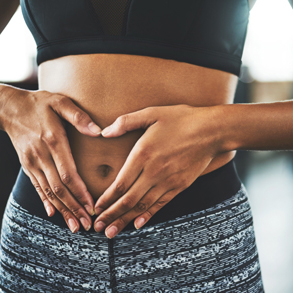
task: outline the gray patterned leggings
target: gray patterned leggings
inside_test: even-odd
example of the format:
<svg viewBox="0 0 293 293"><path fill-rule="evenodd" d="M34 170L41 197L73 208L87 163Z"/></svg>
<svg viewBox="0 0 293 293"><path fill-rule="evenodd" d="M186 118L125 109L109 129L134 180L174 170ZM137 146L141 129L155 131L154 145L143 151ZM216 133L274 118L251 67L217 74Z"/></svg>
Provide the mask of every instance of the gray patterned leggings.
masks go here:
<svg viewBox="0 0 293 293"><path fill-rule="evenodd" d="M79 232L73 235L68 229L60 227L36 216L31 215L16 202L11 195L7 205L2 227L0 259L0 292L125 292L129 293L158 292L248 292L255 293L264 292L255 240L251 210L243 184L240 190L232 197L208 209L183 216L135 231L123 231L110 241L104 235L93 232Z"/></svg>

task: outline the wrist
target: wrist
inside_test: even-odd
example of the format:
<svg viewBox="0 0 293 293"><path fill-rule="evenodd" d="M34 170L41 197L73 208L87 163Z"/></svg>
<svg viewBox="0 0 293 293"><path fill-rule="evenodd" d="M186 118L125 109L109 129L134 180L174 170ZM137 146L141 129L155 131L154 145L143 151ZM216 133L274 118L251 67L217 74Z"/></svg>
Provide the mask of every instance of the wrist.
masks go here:
<svg viewBox="0 0 293 293"><path fill-rule="evenodd" d="M224 104L222 105L213 106L214 113L213 118L216 126L216 131L217 135L215 137L217 141L218 149L218 153L224 153L236 150L239 148L239 144L236 139L239 132L239 126L236 120L238 118L233 115L237 112L235 110L237 106L236 104Z"/></svg>
<svg viewBox="0 0 293 293"><path fill-rule="evenodd" d="M192 107L192 115L190 121L192 121L192 139L196 144L201 143L203 148L207 150L213 157L216 157L231 150L231 145L227 135L228 130L227 127L228 125L225 121L226 109L221 106L223 105L217 105L213 106Z"/></svg>
<svg viewBox="0 0 293 293"><path fill-rule="evenodd" d="M2 130L6 131L7 126L10 122L12 117L11 101L15 99L14 98L19 96L20 92L25 92L25 90L22 90L8 85L2 84L0 84L0 130Z"/></svg>

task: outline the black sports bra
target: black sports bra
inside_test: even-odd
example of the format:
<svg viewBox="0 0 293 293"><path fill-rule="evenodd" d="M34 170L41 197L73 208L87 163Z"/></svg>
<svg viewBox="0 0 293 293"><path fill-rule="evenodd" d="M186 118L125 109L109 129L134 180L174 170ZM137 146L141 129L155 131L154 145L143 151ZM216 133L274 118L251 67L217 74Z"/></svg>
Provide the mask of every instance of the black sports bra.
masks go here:
<svg viewBox="0 0 293 293"><path fill-rule="evenodd" d="M236 75L240 74L241 59L245 40L249 15L249 7L248 0L21 0L22 11L26 22L34 37L37 44L37 65L45 61L68 55L103 53L110 53L140 55L170 59L229 72Z"/></svg>

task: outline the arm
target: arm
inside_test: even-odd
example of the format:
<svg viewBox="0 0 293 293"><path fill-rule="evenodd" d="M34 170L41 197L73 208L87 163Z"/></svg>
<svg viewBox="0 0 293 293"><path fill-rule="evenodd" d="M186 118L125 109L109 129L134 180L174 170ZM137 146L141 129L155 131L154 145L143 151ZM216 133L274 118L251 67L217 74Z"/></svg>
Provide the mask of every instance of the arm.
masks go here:
<svg viewBox="0 0 293 293"><path fill-rule="evenodd" d="M267 103L245 104L222 105L216 106L216 110L219 123L219 131L221 134L221 147L222 151L237 150L293 150L293 101L283 101L281 102Z"/></svg>
<svg viewBox="0 0 293 293"><path fill-rule="evenodd" d="M95 222L95 230L100 233L106 227L106 236L112 238L124 228L131 220L135 219L135 226L140 229L151 217L180 192L188 187L207 167L213 158L223 153L238 149L255 150L276 150L293 149L293 101L284 101L284 102L249 104L232 104L207 107L193 107L185 105L179 105L159 107L151 107L121 116L108 128L104 129L102 133L103 137L117 137L129 131L140 128L147 129L132 149L125 163L112 184L96 202L96 214L100 214Z"/></svg>
<svg viewBox="0 0 293 293"><path fill-rule="evenodd" d="M101 129L96 125L88 115L74 104L72 100L65 96L44 91L29 91L20 89L2 84L0 84L0 130L6 131L9 136L18 155L19 159L24 171L31 181L39 195L49 216L53 216L55 208L61 213L72 232L77 232L79 228L79 220L86 230L89 230L91 226L91 219L88 213L93 215L93 200L86 187L77 172L70 148L65 129L65 120L72 124L78 131L85 135L95 137L99 135Z"/></svg>
<svg viewBox="0 0 293 293"><path fill-rule="evenodd" d="M101 129L94 123L88 115L74 104L72 100L67 97L45 91L28 91L5 85L0 83L0 130L6 131L10 138L17 153L24 172L30 179L44 204L48 216L53 216L56 209L61 213L72 232L78 232L81 223L87 231L91 226L91 219L88 213L93 216L93 200L84 183L77 172L70 148L65 129L65 120L72 124L82 134L97 137ZM0 33L1 33L19 6L19 0L0 0Z"/></svg>
<svg viewBox="0 0 293 293"><path fill-rule="evenodd" d="M0 35L4 29L16 11L19 5L19 0L0 0Z"/></svg>

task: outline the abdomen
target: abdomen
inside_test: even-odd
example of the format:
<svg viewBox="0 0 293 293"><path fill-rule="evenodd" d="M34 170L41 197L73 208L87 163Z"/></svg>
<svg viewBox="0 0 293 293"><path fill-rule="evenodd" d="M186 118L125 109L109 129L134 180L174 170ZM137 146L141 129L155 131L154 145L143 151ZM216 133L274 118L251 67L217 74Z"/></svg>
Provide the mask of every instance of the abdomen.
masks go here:
<svg viewBox="0 0 293 293"><path fill-rule="evenodd" d="M164 59L143 56L115 54L93 54L89 55L81 55L67 56L42 63L39 68L39 89L65 95L71 98L78 105L87 112L102 129L112 123L118 116L151 106L185 104L193 106L208 106L220 104L232 103L238 77L229 73L197 66L182 62ZM114 180L135 143L144 132L140 129L117 138L89 137L81 134L72 126L68 127L68 137L79 174L86 184L93 197L97 199ZM222 166L233 158L236 152L230 152L215 158L208 167L203 174L207 173Z"/></svg>

